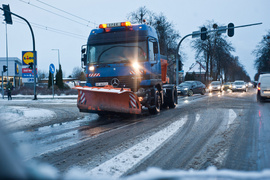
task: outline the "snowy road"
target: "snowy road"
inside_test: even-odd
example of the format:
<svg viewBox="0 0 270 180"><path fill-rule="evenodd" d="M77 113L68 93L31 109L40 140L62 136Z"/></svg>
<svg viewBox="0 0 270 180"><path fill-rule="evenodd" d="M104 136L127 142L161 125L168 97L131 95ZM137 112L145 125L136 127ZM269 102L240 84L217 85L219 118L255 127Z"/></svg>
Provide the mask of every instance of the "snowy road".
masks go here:
<svg viewBox="0 0 270 180"><path fill-rule="evenodd" d="M108 175L116 178L144 171L151 167L156 167L167 170L178 169L186 170L191 169L199 170L214 166L220 169L227 169L249 171L259 171L270 168L270 102L262 103L257 103L254 89L244 93L233 93L229 92L208 94L204 96L198 95L191 97L179 97L179 103L176 109L164 110L159 114L151 116L146 113L137 117L100 117L94 114L85 114L79 113L76 107L76 100L41 100L37 103L25 100L18 100L10 102L5 101L1 117L5 117L5 126L11 131L14 138L14 144L21 153L25 161L37 160L51 164L61 172L67 172L73 169L79 169L86 174L93 175ZM12 113L20 120L8 120ZM32 114L29 114L29 108L33 108Z"/></svg>

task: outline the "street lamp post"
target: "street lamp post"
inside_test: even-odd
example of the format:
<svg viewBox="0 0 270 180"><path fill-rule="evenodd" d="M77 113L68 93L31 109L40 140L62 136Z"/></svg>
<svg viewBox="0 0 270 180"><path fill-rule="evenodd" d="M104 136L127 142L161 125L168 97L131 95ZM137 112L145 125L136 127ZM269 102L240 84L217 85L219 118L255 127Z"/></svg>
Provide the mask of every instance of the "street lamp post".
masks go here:
<svg viewBox="0 0 270 180"><path fill-rule="evenodd" d="M57 50L58 52L58 60L59 70L60 68L60 54L59 49L51 49L53 50Z"/></svg>

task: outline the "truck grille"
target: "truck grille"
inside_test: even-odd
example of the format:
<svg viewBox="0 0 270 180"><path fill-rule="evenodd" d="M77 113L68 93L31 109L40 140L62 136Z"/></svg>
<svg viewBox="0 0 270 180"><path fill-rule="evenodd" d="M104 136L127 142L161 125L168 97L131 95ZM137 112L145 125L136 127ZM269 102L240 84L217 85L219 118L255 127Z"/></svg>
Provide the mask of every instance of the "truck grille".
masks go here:
<svg viewBox="0 0 270 180"><path fill-rule="evenodd" d="M119 85L116 87L123 88L121 87L129 88L133 91L137 91L139 87L141 80L142 79L136 79L136 76L119 76L117 77L90 77L88 78L88 82L91 83L92 86L95 86L95 83L100 82L108 82L109 85L111 85L112 79L117 78L119 81Z"/></svg>

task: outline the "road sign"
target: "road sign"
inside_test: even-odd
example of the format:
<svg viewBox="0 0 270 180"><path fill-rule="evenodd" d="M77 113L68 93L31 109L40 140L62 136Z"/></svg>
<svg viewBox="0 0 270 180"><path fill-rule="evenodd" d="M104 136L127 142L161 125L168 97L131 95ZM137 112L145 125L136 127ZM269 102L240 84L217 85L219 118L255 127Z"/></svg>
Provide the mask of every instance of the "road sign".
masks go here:
<svg viewBox="0 0 270 180"><path fill-rule="evenodd" d="M55 68L54 64L50 64L49 69L49 70L53 75L55 72Z"/></svg>

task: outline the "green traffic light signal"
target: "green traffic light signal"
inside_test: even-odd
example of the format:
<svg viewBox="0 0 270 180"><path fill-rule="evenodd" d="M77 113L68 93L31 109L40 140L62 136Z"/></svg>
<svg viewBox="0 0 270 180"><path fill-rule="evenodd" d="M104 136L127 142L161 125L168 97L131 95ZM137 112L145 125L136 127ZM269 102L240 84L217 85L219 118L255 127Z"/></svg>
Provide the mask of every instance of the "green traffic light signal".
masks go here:
<svg viewBox="0 0 270 180"><path fill-rule="evenodd" d="M31 63L30 61L29 66L28 68L32 70L33 70L33 65L34 65L32 61Z"/></svg>

